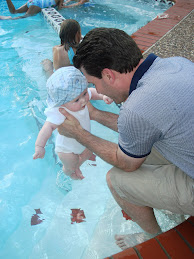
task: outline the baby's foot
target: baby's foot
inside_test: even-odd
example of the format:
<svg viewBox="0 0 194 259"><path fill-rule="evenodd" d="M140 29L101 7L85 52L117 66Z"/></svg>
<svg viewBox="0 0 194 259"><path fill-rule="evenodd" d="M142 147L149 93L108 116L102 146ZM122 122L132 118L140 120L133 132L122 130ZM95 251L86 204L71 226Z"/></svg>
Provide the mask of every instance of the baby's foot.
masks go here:
<svg viewBox="0 0 194 259"><path fill-rule="evenodd" d="M84 179L84 177L80 169L78 169L80 168L76 169L74 173L72 173L70 177L75 180L80 180Z"/></svg>
<svg viewBox="0 0 194 259"><path fill-rule="evenodd" d="M90 158L87 160L96 161L96 155L94 154L92 154Z"/></svg>

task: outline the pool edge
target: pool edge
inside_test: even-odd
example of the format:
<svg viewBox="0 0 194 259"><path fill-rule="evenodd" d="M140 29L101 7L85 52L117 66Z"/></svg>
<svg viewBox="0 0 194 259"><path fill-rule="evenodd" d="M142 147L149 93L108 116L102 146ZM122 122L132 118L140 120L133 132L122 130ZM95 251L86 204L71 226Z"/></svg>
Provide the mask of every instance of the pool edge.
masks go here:
<svg viewBox="0 0 194 259"><path fill-rule="evenodd" d="M185 258L190 259L194 258L193 256L194 250L194 241L193 237L194 231L194 217L192 216L182 223L168 231L161 234L147 241L118 253L105 258L106 259L140 259L144 258L151 259L180 259Z"/></svg>
<svg viewBox="0 0 194 259"><path fill-rule="evenodd" d="M191 13L194 8L194 2L191 1L193 0L176 0L174 5L163 13L168 15L168 18L160 19L157 18L157 17L153 20L149 22L134 33L131 36L135 41L139 47L143 55L155 44L164 37L168 33L173 29L183 20Z"/></svg>

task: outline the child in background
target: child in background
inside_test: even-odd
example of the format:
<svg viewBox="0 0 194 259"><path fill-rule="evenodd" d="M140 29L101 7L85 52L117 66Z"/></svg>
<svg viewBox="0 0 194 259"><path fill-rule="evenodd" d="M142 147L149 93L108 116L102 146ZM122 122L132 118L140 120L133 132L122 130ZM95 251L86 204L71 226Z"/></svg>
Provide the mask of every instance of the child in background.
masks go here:
<svg viewBox="0 0 194 259"><path fill-rule="evenodd" d="M88 0L67 0L67 2L66 0L62 6L62 8L67 8L76 7L82 5L83 5L88 2L90 1ZM72 1L76 3L70 4L69 4L71 1L72 3Z"/></svg>
<svg viewBox="0 0 194 259"><path fill-rule="evenodd" d="M53 72L62 67L73 65L73 58L76 52L76 51L81 39L81 29L80 25L76 20L70 19L66 19L61 23L59 37L61 41L61 44L53 47L53 63L50 59L46 59L42 61L43 70L45 71L47 78L51 76Z"/></svg>
<svg viewBox="0 0 194 259"><path fill-rule="evenodd" d="M90 99L97 100L104 100L108 105L113 101L108 97L97 93L95 88L87 88L88 84L86 78L79 70L72 66L67 67L63 67L57 70L47 81L47 89L48 93L47 100L48 108L45 109L45 114L47 117L46 121L39 133L35 145L35 153L32 159L43 158L45 154L45 146L52 133L58 126L64 122L65 118L59 111L59 107L65 109L76 118L78 119L81 125L85 130L90 131L90 119L87 104ZM80 169L81 164L92 156L92 152L83 146L74 139L63 136L57 133L55 150L59 158L63 164L63 170L65 174L70 176L73 179L82 179L84 178Z"/></svg>
<svg viewBox="0 0 194 259"><path fill-rule="evenodd" d="M9 10L12 14L25 13L24 15L15 17L7 16L0 16L0 20L13 20L26 18L37 14L40 13L43 8L54 7L58 7L59 10L63 4L63 0L28 0L27 3L26 3L17 9L16 9L11 0L6 0Z"/></svg>

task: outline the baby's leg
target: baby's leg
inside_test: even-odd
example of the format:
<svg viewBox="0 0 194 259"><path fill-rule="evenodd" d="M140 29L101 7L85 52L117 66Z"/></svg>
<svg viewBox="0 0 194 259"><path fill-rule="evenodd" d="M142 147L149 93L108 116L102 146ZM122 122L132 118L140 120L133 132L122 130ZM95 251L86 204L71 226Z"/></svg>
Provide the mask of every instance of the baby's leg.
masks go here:
<svg viewBox="0 0 194 259"><path fill-rule="evenodd" d="M78 168L79 164L79 155L77 155L73 153L66 153L58 152L59 159L60 159L63 164L63 170L65 174L70 176L73 172L74 173L77 168Z"/></svg>
<svg viewBox="0 0 194 259"><path fill-rule="evenodd" d="M63 172L67 175L71 177L73 179L82 179L84 178L79 168L79 155L72 153L66 153L58 152L59 159L60 159L63 164Z"/></svg>
<svg viewBox="0 0 194 259"><path fill-rule="evenodd" d="M79 156L79 167L87 160L92 157L93 154L90 150L86 148Z"/></svg>

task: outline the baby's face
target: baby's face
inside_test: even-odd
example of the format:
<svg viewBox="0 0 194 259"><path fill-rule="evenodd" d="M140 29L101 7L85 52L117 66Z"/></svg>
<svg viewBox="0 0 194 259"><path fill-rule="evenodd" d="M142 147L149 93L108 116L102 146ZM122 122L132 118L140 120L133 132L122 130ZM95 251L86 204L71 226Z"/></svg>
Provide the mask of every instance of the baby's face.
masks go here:
<svg viewBox="0 0 194 259"><path fill-rule="evenodd" d="M61 106L63 106L70 110L71 111L75 112L78 111L83 110L87 104L89 100L89 98L88 89L86 88L80 95L71 101L63 105Z"/></svg>

